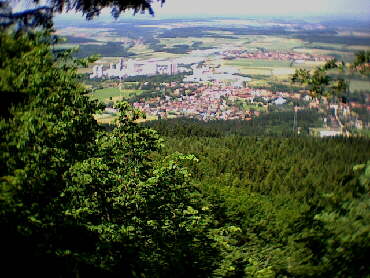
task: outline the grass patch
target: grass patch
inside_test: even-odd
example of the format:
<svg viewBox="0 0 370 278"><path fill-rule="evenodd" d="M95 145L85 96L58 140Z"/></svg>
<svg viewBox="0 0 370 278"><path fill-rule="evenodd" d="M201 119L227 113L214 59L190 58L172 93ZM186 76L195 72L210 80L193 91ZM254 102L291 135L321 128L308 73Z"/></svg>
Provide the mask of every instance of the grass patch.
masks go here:
<svg viewBox="0 0 370 278"><path fill-rule="evenodd" d="M350 80L350 91L370 91L370 81L356 80Z"/></svg>
<svg viewBox="0 0 370 278"><path fill-rule="evenodd" d="M193 43L200 42L202 43L201 47L211 47L234 46L241 46L246 41L243 39L235 39L231 38L229 39L225 38L209 37L204 37L200 38L194 37L189 37L185 38L161 38L159 42L167 47L172 47L175 45L184 44L188 45L192 45Z"/></svg>
<svg viewBox="0 0 370 278"><path fill-rule="evenodd" d="M246 67L248 68L250 67L255 68L262 67L266 68L281 67L289 67L291 63L290 61L269 60L257 59L236 59L234 60L229 60L225 62L226 65L242 67Z"/></svg>
<svg viewBox="0 0 370 278"><path fill-rule="evenodd" d="M243 109L247 111L253 111L266 112L266 108L265 107L253 104L249 104L245 103L243 105Z"/></svg>
<svg viewBox="0 0 370 278"><path fill-rule="evenodd" d="M98 114L94 115L95 120L100 124L113 124L116 119L118 119L118 115L112 114L108 114L104 113L102 114Z"/></svg>
<svg viewBox="0 0 370 278"><path fill-rule="evenodd" d="M291 65L291 61L268 60L256 59L237 59L233 60L222 61L223 65L238 68L242 74L253 75L264 75L269 77L273 75L283 75L285 76L294 73L294 69Z"/></svg>
<svg viewBox="0 0 370 278"><path fill-rule="evenodd" d="M269 77L273 76L272 75L272 70L269 68L241 68L240 71L241 74L250 75L251 75L253 79L253 75L263 75Z"/></svg>
<svg viewBox="0 0 370 278"><path fill-rule="evenodd" d="M286 67L279 67L277 68L273 68L272 70L272 74L275 75L281 76L281 75L285 77L289 75L294 74L295 70L294 68Z"/></svg>
<svg viewBox="0 0 370 278"><path fill-rule="evenodd" d="M88 95L93 99L96 99L102 102L106 103L110 101L110 100L114 101L118 101L123 99L127 99L133 96L138 95L144 92L144 90L126 89L121 90L118 88L111 87L109 88L99 89Z"/></svg>
<svg viewBox="0 0 370 278"><path fill-rule="evenodd" d="M267 50L279 50L284 51L291 50L298 47L302 47L304 44L303 40L282 37L266 36L253 36L254 41L245 45L248 48L263 48Z"/></svg>

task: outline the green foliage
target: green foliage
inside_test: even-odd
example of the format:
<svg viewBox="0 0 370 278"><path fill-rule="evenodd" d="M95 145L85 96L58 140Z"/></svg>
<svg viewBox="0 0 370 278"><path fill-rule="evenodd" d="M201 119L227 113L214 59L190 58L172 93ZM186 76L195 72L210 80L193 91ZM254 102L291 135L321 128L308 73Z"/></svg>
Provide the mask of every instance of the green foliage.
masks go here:
<svg viewBox="0 0 370 278"><path fill-rule="evenodd" d="M67 186L63 194L66 206L65 215L90 234L99 238L95 246L96 252L80 255L78 250L71 252L88 263L99 264L108 270L119 273L123 263L131 266L128 270L156 277L170 277L176 273L199 273L200 269L193 269L191 262L195 260L201 263L204 253L197 242L207 240L204 233L210 219L202 208L201 196L189 183L189 175L186 169L181 167L183 161L194 160L193 156L173 155L153 163L150 158L150 154L161 146L156 133L151 130L138 128L132 121L139 115L134 111L128 112L128 106L124 105L119 108L126 113L120 115L120 126L107 136L98 139L95 156L73 166L67 174ZM113 257L112 253L121 254Z"/></svg>
<svg viewBox="0 0 370 278"><path fill-rule="evenodd" d="M63 220L60 213L59 195L65 186L64 174L75 162L86 158L91 152L99 127L93 117L93 113L99 109L98 103L89 101L84 95L85 90L76 80L76 64L62 57L57 59L50 50L50 37L48 33L10 33L2 32L0 36L1 40L1 75L0 90L4 107L1 117L0 128L1 165L0 169L1 193L1 227L5 235L3 244L4 250L8 250L8 260L15 260L30 267L30 272L40 267L39 260L52 258L45 255L52 252L60 242L59 235ZM17 254L16 250L23 250L22 255Z"/></svg>
<svg viewBox="0 0 370 278"><path fill-rule="evenodd" d="M366 162L370 154L369 140L361 139L319 139L303 137L293 138L244 137L231 136L218 138L195 137L187 138L169 138L165 148L169 152L176 150L197 155L200 162L193 167L194 178L212 205L215 219L219 224L218 228L212 231L216 241L220 240L221 258L214 273L215 277L366 277L370 274L366 263L369 253L369 221L368 164L361 164L352 169L353 165ZM234 232L228 232L231 226Z"/></svg>
<svg viewBox="0 0 370 278"><path fill-rule="evenodd" d="M370 52L369 50L365 51L363 50L356 53L355 54L355 59L352 65L352 69L366 75L370 74Z"/></svg>
<svg viewBox="0 0 370 278"><path fill-rule="evenodd" d="M303 69L297 69L292 77L292 82L301 84L306 86L312 96L316 98L341 96L341 95L345 94L348 88L348 83L342 78L333 79L328 73L329 70L338 69L343 72L344 66L343 62L339 63L334 59L327 62L324 66L318 67L311 73L309 70Z"/></svg>
<svg viewBox="0 0 370 278"><path fill-rule="evenodd" d="M114 18L117 19L121 13L125 12L128 10L133 10L135 14L139 12L143 13L147 11L152 15L154 15L154 11L152 8L152 4L153 0L138 0L122 1L102 0L98 1L74 0L62 1L64 0L54 0L47 3L48 14L61 13L67 11L81 12L89 20L100 15L102 9L107 8L111 9L111 13ZM45 19L50 20L52 16L46 17L41 11L46 8L43 5L42 7L17 13L10 13L9 20L22 20L25 24L32 23L29 19L32 15L37 17L37 22L44 23ZM38 0L32 0L31 3L40 4ZM166 0L156 0L163 4ZM0 7L3 8L3 7L4 3Z"/></svg>
<svg viewBox="0 0 370 278"><path fill-rule="evenodd" d="M16 277L23 270L42 277L68 276L84 277L93 275L135 277L207 277L213 266L212 260L217 257L217 251L212 245L207 233L212 219L206 203L196 188L190 184L189 174L184 165L194 161L195 157L176 154L169 156L157 157L152 154L161 150L162 142L155 131L137 125L133 122L143 116L141 112L134 110L126 103L120 103L117 107L120 111L117 127L110 133L104 132L94 119L93 114L102 107L89 99L83 86L78 83L76 69L84 60L72 60L69 53L58 53L57 57L51 52L50 37L48 33L20 33L1 33L1 93L6 105L0 124L1 145L0 190L0 226L3 233L2 246L7 255L6 265L17 263L20 267L11 271Z"/></svg>
<svg viewBox="0 0 370 278"><path fill-rule="evenodd" d="M122 99L128 99L132 96L140 95L141 94L146 92L144 90L136 89L122 89L122 90L116 87L109 87L107 88L99 89L95 90L91 93L89 95L91 99L96 99L100 101L106 103L109 99L110 101L114 98L120 97L122 101Z"/></svg>

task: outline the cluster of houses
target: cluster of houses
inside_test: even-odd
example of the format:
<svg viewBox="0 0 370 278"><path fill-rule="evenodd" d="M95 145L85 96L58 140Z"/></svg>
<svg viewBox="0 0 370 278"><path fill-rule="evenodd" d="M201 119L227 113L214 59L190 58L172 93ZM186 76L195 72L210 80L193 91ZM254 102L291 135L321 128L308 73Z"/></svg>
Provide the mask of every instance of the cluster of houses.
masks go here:
<svg viewBox="0 0 370 278"><path fill-rule="evenodd" d="M210 86L204 85L200 86L196 83L186 84L188 88L192 89L192 93L187 95L178 94L178 96L174 98L167 96L164 98L157 97L133 103L134 107L143 110L147 115L156 116L159 118L166 118L170 116L175 117L182 117L197 118L203 120L217 119L228 120L233 119L250 120L254 116L258 116L261 110L267 110L269 104L281 105L286 103L288 97L296 98L300 98L302 94L292 94L284 92L275 93L268 90L245 88L238 88L231 86L226 86L216 85ZM252 105L258 105L262 109L251 110L242 109L234 103L239 100L243 101ZM257 102L257 99L264 99L266 103Z"/></svg>
<svg viewBox="0 0 370 278"><path fill-rule="evenodd" d="M132 104L137 108L143 111L148 115L160 118L177 117L188 117L207 121L212 119L227 120L237 119L244 120L250 120L264 111L268 110L269 105L282 105L288 102L288 98L306 101L305 107L295 107L299 109L309 108L322 110L322 103L302 93L274 92L264 89L255 89L247 87L251 79L238 74L238 70L215 67L206 64L203 57L198 57L196 62L191 65L192 74L185 76L182 82L162 83L163 86L172 88L173 94L160 97L146 98ZM117 64L111 63L107 69L102 65L95 65L89 78L117 77L121 79L131 76L144 75L173 75L183 71L178 65L177 60L162 60L154 59L142 61L121 58ZM331 126L327 126L325 117L322 129L315 129L316 134L320 137L342 135L345 128L340 119L348 120L347 123L359 129L366 128L365 123L357 119L353 119L351 111L354 108L364 108L370 111L370 105L366 105L355 103L333 105L326 102L326 109L331 109L336 112L329 119ZM251 52L234 49L223 52L224 57L234 58L238 57L252 59L290 60L297 63L307 61L327 61L331 57L291 52L287 53L279 52ZM252 106L259 109L251 109ZM184 94L184 90L189 92Z"/></svg>
<svg viewBox="0 0 370 278"><path fill-rule="evenodd" d="M327 61L333 58L325 55L320 55L304 53L295 52L291 51L291 52L267 51L251 51L236 49L232 50L227 50L222 53L223 57L228 59L237 58L255 59L272 60L289 61L293 61L296 63L303 63L306 61Z"/></svg>
<svg viewBox="0 0 370 278"><path fill-rule="evenodd" d="M353 126L358 129L369 128L369 124L366 124L355 117L353 117L352 108L363 108L370 111L370 105L355 103L343 103L331 104L326 100L319 101L306 94L299 92L274 92L266 89L242 88L213 83L213 85L202 85L199 83L179 83L173 82L162 84L166 87L179 87L182 89L175 89L173 96L157 97L142 100L133 104L137 108L143 111L148 115L157 117L158 119L172 117L183 117L194 118L207 121L216 119L223 120L230 120L234 119L245 120L251 120L252 118L260 115L261 111L268 111L269 106L274 105L278 106L284 104L293 99L305 101L305 105L301 107L295 107L295 111L306 109L317 109L323 112L331 109L334 113L324 118L323 128L319 129L314 129L319 137L345 135L346 125ZM243 103L248 105L245 107L237 104ZM180 92L184 90L190 92L186 94ZM328 119L330 123L328 126Z"/></svg>

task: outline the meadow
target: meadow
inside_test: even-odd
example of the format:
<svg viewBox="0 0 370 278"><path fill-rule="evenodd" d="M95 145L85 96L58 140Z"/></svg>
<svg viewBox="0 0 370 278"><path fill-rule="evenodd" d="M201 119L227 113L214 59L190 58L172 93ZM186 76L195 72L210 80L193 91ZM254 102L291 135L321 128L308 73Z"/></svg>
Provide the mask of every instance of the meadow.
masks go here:
<svg viewBox="0 0 370 278"><path fill-rule="evenodd" d="M350 91L370 91L370 81L360 80L350 80Z"/></svg>
<svg viewBox="0 0 370 278"><path fill-rule="evenodd" d="M127 99L135 95L138 95L144 92L144 90L128 89L121 89L114 87L107 87L109 88L98 89L88 95L93 99L97 99L101 102L107 103L107 102L111 101L115 102L123 99Z"/></svg>
<svg viewBox="0 0 370 278"><path fill-rule="evenodd" d="M252 40L252 42L246 42L244 46L248 49L261 48L272 51L282 51L293 50L296 48L304 46L305 44L303 40L290 38L286 37L268 36L247 36L248 39Z"/></svg>
<svg viewBox="0 0 370 278"><path fill-rule="evenodd" d="M254 75L264 75L266 80L271 81L273 78L284 79L288 78L290 75L294 73L295 69L300 68L312 69L317 66L323 64L320 62L306 62L302 64L295 64L291 61L268 60L266 59L249 59L242 58L238 59L230 60L225 60L221 61L222 65L225 66L232 67L239 70L241 74L251 75L252 79Z"/></svg>

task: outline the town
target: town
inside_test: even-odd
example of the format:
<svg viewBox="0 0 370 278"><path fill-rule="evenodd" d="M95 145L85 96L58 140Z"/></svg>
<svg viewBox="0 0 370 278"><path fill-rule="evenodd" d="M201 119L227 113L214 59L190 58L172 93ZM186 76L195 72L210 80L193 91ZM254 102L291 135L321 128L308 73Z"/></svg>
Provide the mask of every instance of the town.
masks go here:
<svg viewBox="0 0 370 278"><path fill-rule="evenodd" d="M305 53L293 52L271 51L263 51L259 50L255 51L249 51L236 49L234 50L227 50L221 53L225 59L242 58L255 59L272 60L287 61L291 61L297 63L302 63L306 61L327 61L333 58L327 55L317 55Z"/></svg>
<svg viewBox="0 0 370 278"><path fill-rule="evenodd" d="M314 131L322 136L348 135L347 128L361 129L369 128L369 122L361 120L354 111L370 111L370 100L368 94L366 99L362 104L355 101L348 102L334 101L324 98L319 100L311 96L307 90L273 90L266 88L256 88L247 84L254 79L241 74L238 69L215 64L212 60L205 57L200 57L188 60L184 59L160 59L138 60L120 58L118 63L110 63L108 69L101 64L94 65L90 79L106 79L117 80L118 87L125 90L125 80L130 77L140 76L144 77L157 76L174 76L179 74L183 76L181 80L168 82L158 82L148 87L148 82L140 82L141 86L152 92L144 95L139 95L129 100L135 108L142 110L151 119L192 118L204 121L217 120L250 120L261 115L275 110L286 111L296 111L314 109L323 115L321 128ZM330 56L283 52L249 51L230 50L221 52L224 60L237 58L250 59L276 60L291 61L298 64L308 61L322 62L330 60ZM111 104L105 112L109 114L114 114L118 112Z"/></svg>
<svg viewBox="0 0 370 278"><path fill-rule="evenodd" d="M339 102L334 103L324 98L319 101L311 96L308 91L303 90L295 92L273 91L265 89L258 89L247 87L239 87L226 85L222 82L162 82L155 85L155 90L162 93L154 96L136 97L130 101L134 107L142 111L146 114L148 119L192 118L204 121L221 120L242 120L248 121L260 116L262 113L266 113L274 111L316 111L322 115L322 123L320 128L312 129L312 135L316 135L320 137L342 135L349 135L347 130L354 128L360 130L370 127L368 122L361 120L355 112L360 109L370 112L369 97L365 103L351 102L347 103ZM115 114L119 111L111 106L106 108L105 113L110 114ZM142 86L148 86L148 82L144 82Z"/></svg>

